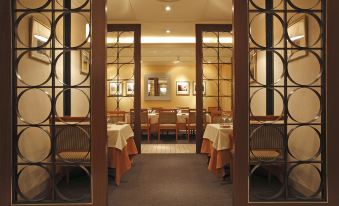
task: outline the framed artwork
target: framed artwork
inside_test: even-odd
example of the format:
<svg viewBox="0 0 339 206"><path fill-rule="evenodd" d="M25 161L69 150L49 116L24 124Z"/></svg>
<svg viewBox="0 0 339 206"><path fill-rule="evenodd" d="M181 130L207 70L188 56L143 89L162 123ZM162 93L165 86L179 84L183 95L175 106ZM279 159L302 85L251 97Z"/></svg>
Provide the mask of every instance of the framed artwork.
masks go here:
<svg viewBox="0 0 339 206"><path fill-rule="evenodd" d="M203 81L203 94L205 97L206 93L206 81ZM196 83L197 82L193 81L193 95L196 95Z"/></svg>
<svg viewBox="0 0 339 206"><path fill-rule="evenodd" d="M109 96L122 96L123 87L122 82L112 81L110 82L109 83Z"/></svg>
<svg viewBox="0 0 339 206"><path fill-rule="evenodd" d="M126 95L129 96L133 96L134 94L134 88L135 84L134 81L129 81L127 82L126 83Z"/></svg>
<svg viewBox="0 0 339 206"><path fill-rule="evenodd" d="M288 34L290 39L293 43L288 42L288 48L292 48L288 51L288 62L290 62L304 57L308 55L308 54L307 50L293 50L293 48L298 48L295 46L302 47L307 47L307 35L306 16L304 15L294 21L292 21L288 27Z"/></svg>
<svg viewBox="0 0 339 206"><path fill-rule="evenodd" d="M250 72L250 82L251 84L256 82L257 80L257 71L258 61L257 63L258 56L256 51L251 57L250 62L250 68L249 66Z"/></svg>
<svg viewBox="0 0 339 206"><path fill-rule="evenodd" d="M40 47L41 46L45 44L48 40L51 34L51 29L46 25L37 19L33 17L32 16L31 22L30 43L32 48ZM44 63L49 64L51 63L51 50L42 49L40 50L32 50L30 53L30 57L40 61ZM51 48L51 47L50 43L43 47L46 48Z"/></svg>
<svg viewBox="0 0 339 206"><path fill-rule="evenodd" d="M190 95L190 82L188 81L177 81L176 84L176 94L179 96L186 96Z"/></svg>
<svg viewBox="0 0 339 206"><path fill-rule="evenodd" d="M85 75L89 74L90 68L90 57L89 52L85 51L81 51L80 54L80 61L81 63L80 68L80 72L81 74L85 74Z"/></svg>

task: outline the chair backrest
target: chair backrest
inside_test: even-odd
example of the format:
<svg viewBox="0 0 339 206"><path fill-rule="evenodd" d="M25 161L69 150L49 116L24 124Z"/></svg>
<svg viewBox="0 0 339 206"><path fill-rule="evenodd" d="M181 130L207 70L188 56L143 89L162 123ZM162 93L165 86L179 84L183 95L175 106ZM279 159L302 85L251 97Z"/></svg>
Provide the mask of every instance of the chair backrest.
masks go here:
<svg viewBox="0 0 339 206"><path fill-rule="evenodd" d="M189 109L189 114L188 123L191 124L195 124L196 122L196 115L197 117L196 112L197 112L196 109ZM203 123L206 124L206 117L207 113L205 109L203 109Z"/></svg>
<svg viewBox="0 0 339 206"><path fill-rule="evenodd" d="M141 109L141 115L140 113L141 117L140 115L141 120L141 124L148 124L148 118L149 120L148 114L148 110L146 109ZM134 124L135 118L135 109L131 109L130 112L130 124Z"/></svg>
<svg viewBox="0 0 339 206"><path fill-rule="evenodd" d="M90 152L90 143L91 139L90 138L91 134L89 122L89 118L85 117L60 117L55 119L56 145L56 153L65 152ZM78 122L81 123L74 124Z"/></svg>
<svg viewBox="0 0 339 206"><path fill-rule="evenodd" d="M253 150L283 150L284 146L283 138L284 126L285 125L257 125L254 124L250 125L250 148Z"/></svg>
<svg viewBox="0 0 339 206"><path fill-rule="evenodd" d="M177 122L177 110L175 109L164 109L159 111L159 124L176 124Z"/></svg>
<svg viewBox="0 0 339 206"><path fill-rule="evenodd" d="M164 108L161 107L151 107L150 109L153 111L155 111L155 113L160 113L158 112Z"/></svg>
<svg viewBox="0 0 339 206"><path fill-rule="evenodd" d="M209 113L220 111L221 110L217 108L219 107L208 107L207 110Z"/></svg>
<svg viewBox="0 0 339 206"><path fill-rule="evenodd" d="M212 111L211 113L210 111L212 123L221 123L223 122L222 117L222 111Z"/></svg>
<svg viewBox="0 0 339 206"><path fill-rule="evenodd" d="M118 122L125 122L125 118L126 112L124 111L108 111L107 113L108 123L110 123L114 124Z"/></svg>
<svg viewBox="0 0 339 206"><path fill-rule="evenodd" d="M178 107L178 108L181 112L182 113L189 113L190 108L188 107Z"/></svg>

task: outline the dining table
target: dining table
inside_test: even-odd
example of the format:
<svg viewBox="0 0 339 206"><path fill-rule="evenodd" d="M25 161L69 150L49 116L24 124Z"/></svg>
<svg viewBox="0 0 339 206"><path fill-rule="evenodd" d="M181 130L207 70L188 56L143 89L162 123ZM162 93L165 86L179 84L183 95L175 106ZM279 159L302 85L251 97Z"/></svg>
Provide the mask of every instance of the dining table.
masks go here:
<svg viewBox="0 0 339 206"><path fill-rule="evenodd" d="M224 167L232 163L233 136L233 124L207 124L203 137L203 141L201 149L201 153L209 155L208 169L218 176L224 176L225 172Z"/></svg>
<svg viewBox="0 0 339 206"><path fill-rule="evenodd" d="M134 132L129 124L107 124L107 134L108 142L107 140L108 154L108 168L115 168L115 181L117 185L120 185L121 177L131 168L132 164L132 159L134 155L138 154L138 151L134 141Z"/></svg>

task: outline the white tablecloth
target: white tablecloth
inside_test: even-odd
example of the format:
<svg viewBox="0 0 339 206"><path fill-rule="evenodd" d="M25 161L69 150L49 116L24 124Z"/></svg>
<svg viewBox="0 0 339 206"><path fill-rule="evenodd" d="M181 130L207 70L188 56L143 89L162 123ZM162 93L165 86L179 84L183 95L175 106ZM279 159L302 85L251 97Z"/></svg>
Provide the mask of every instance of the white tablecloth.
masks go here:
<svg viewBox="0 0 339 206"><path fill-rule="evenodd" d="M203 137L204 138L210 140L213 144L213 148L214 148L219 151L220 150L232 149L232 141L233 127L229 128L224 128L220 127L220 124L207 124Z"/></svg>
<svg viewBox="0 0 339 206"><path fill-rule="evenodd" d="M120 150L122 150L127 144L127 140L132 137L134 136L133 130L129 124L118 125L114 124L108 124L107 127L108 145L108 147L116 148Z"/></svg>

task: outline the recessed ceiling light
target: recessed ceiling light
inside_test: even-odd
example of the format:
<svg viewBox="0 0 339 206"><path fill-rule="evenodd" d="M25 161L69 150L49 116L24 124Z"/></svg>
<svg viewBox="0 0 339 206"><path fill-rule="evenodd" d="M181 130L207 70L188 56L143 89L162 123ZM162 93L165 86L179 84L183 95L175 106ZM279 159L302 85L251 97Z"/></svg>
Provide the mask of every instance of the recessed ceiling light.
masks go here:
<svg viewBox="0 0 339 206"><path fill-rule="evenodd" d="M171 32L171 30L167 29L165 32L168 34L172 33Z"/></svg>
<svg viewBox="0 0 339 206"><path fill-rule="evenodd" d="M169 12L169 10L170 12L172 8L168 5L165 7L165 11Z"/></svg>

